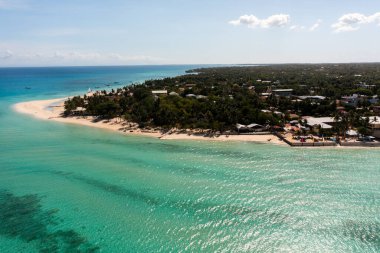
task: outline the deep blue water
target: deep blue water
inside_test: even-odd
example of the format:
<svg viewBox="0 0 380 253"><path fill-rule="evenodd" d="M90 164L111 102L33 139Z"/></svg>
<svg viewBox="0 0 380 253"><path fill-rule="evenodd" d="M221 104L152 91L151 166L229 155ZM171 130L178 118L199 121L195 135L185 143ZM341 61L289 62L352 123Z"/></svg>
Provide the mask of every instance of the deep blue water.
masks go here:
<svg viewBox="0 0 380 253"><path fill-rule="evenodd" d="M172 65L170 66L127 66L93 67L55 67L33 68L0 68L0 98L16 99L49 98L77 94L91 88L100 87L99 89L109 88L106 84L114 86L128 85L134 82L141 82L148 79L153 79L162 78L184 74L186 70L200 67L196 65Z"/></svg>

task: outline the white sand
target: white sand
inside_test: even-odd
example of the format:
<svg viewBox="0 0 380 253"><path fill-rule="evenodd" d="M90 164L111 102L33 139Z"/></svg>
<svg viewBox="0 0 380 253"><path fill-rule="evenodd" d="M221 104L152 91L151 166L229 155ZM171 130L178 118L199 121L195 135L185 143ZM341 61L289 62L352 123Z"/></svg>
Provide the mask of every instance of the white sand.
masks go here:
<svg viewBox="0 0 380 253"><path fill-rule="evenodd" d="M228 135L230 136L223 135L216 137L207 137L195 135L181 134L174 133L169 135L163 135L159 132L153 132L142 131L141 129L127 130L126 129L127 122L119 122L115 119L108 121L93 122L93 117L68 117L66 118L61 116L64 110L63 103L65 99L59 98L61 99L41 100L17 103L13 106L14 110L20 113L31 115L42 120L51 120L64 123L81 125L86 126L99 128L114 131L128 135L141 135L164 139L167 140L191 140L226 141L244 141L261 142L287 145L277 137L273 135Z"/></svg>

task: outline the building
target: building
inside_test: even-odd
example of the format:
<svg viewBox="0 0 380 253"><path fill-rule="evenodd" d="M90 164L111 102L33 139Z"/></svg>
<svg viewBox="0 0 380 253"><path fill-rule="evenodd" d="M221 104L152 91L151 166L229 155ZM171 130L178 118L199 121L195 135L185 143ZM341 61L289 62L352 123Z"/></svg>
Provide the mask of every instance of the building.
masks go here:
<svg viewBox="0 0 380 253"><path fill-rule="evenodd" d="M368 99L369 103L373 104L377 104L379 101L378 95L376 95L372 96L372 97Z"/></svg>
<svg viewBox="0 0 380 253"><path fill-rule="evenodd" d="M326 97L322 96L314 95L316 96L299 96L298 98L301 100L310 100L314 102L319 102L326 99Z"/></svg>
<svg viewBox="0 0 380 253"><path fill-rule="evenodd" d="M370 97L369 97L365 95L354 94L350 96L343 96L340 101L342 105L350 106L353 107L357 107L359 102L367 102L371 104L375 104L379 102L379 99L377 95Z"/></svg>
<svg viewBox="0 0 380 253"><path fill-rule="evenodd" d="M185 83L185 87L188 89L191 89L196 86L196 84L190 83L186 84Z"/></svg>
<svg viewBox="0 0 380 253"><path fill-rule="evenodd" d="M372 136L377 137L375 138L380 138L380 117L372 116L373 117L369 117L369 125L371 132Z"/></svg>
<svg viewBox="0 0 380 253"><path fill-rule="evenodd" d="M345 96L341 97L341 99L340 103L343 105L354 107L356 107L358 103L359 99L359 95L358 94L354 94L350 96Z"/></svg>
<svg viewBox="0 0 380 253"><path fill-rule="evenodd" d="M163 95L167 95L168 93L168 91L166 90L152 90L152 94L158 96Z"/></svg>
<svg viewBox="0 0 380 253"><path fill-rule="evenodd" d="M293 89L276 89L271 92L276 96L283 97L291 97L292 95Z"/></svg>
<svg viewBox="0 0 380 253"><path fill-rule="evenodd" d="M246 132L262 132L267 130L267 127L261 125L259 124L253 123L248 125L236 124L236 127L239 133Z"/></svg>
<svg viewBox="0 0 380 253"><path fill-rule="evenodd" d="M207 99L207 96L201 95L196 95L196 99Z"/></svg>
<svg viewBox="0 0 380 253"><path fill-rule="evenodd" d="M374 113L380 116L380 106L373 106L372 109Z"/></svg>
<svg viewBox="0 0 380 253"><path fill-rule="evenodd" d="M333 126L336 122L333 117L308 117L306 118L305 118L307 125L308 126L315 132L319 133L320 128L321 129L329 131L332 130Z"/></svg>
<svg viewBox="0 0 380 253"><path fill-rule="evenodd" d="M359 83L354 85L357 86L355 87L366 89L372 90L376 88L376 85L368 85L365 83Z"/></svg>
<svg viewBox="0 0 380 253"><path fill-rule="evenodd" d="M168 94L171 96L178 96L180 95L176 92L173 91Z"/></svg>

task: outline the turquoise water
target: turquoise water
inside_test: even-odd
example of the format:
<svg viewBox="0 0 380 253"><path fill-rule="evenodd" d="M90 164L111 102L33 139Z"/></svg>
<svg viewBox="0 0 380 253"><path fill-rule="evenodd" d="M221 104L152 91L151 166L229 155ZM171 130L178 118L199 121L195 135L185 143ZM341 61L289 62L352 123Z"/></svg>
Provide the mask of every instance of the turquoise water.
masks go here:
<svg viewBox="0 0 380 253"><path fill-rule="evenodd" d="M128 137L107 131L38 120L12 112L11 105L19 101L56 97L86 90L90 86L117 82L121 83L180 74L191 66L154 67L19 69L0 69L0 252L293 252L380 252L380 149L296 149L268 144L228 142L166 141L143 137Z"/></svg>

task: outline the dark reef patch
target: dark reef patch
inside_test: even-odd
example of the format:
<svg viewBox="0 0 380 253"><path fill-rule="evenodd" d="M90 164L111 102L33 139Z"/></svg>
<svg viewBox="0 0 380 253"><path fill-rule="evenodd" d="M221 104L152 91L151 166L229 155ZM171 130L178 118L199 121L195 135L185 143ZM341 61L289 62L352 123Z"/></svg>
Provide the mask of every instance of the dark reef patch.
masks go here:
<svg viewBox="0 0 380 253"><path fill-rule="evenodd" d="M349 237L354 240L359 240L366 244L369 244L373 246L377 249L380 250L380 223L378 222L365 222L349 220L343 223L343 235Z"/></svg>
<svg viewBox="0 0 380 253"><path fill-rule="evenodd" d="M122 196L125 196L135 200L142 201L148 204L154 205L158 205L158 200L143 193L131 190L129 190L123 187L117 185L94 179L78 175L72 175L71 178L75 179L82 182L107 192Z"/></svg>
<svg viewBox="0 0 380 253"><path fill-rule="evenodd" d="M42 209L41 199L38 195L32 194L21 196L17 196L10 192L5 190L0 190L0 236L11 238L17 238L25 242L34 242L38 247L39 252L43 253L47 252L51 253L60 252L97 252L100 248L89 243L86 238L82 236L74 230L53 230L59 223L56 213L59 211L56 209L46 211Z"/></svg>
<svg viewBox="0 0 380 253"><path fill-rule="evenodd" d="M256 223L264 223L269 220L272 224L281 225L285 225L290 218L289 215L279 212L275 212L260 208L258 209L253 206L235 205L231 204L227 205L208 201L204 201L173 199L169 196L163 199L156 198L145 191L128 189L121 186L71 172L51 171L53 174L65 177L70 180L76 180L105 192L123 197L129 198L135 201L143 202L151 206L174 209L186 216L202 217L210 220L230 218L245 216L252 216L251 222Z"/></svg>
<svg viewBox="0 0 380 253"><path fill-rule="evenodd" d="M103 191L109 193L130 198L135 200L144 202L150 205L157 205L159 204L158 200L150 196L138 191L127 189L121 186L114 184L109 183L99 180L88 177L70 172L56 171L49 171L49 173L59 176L64 177L70 180L76 180L98 189Z"/></svg>

